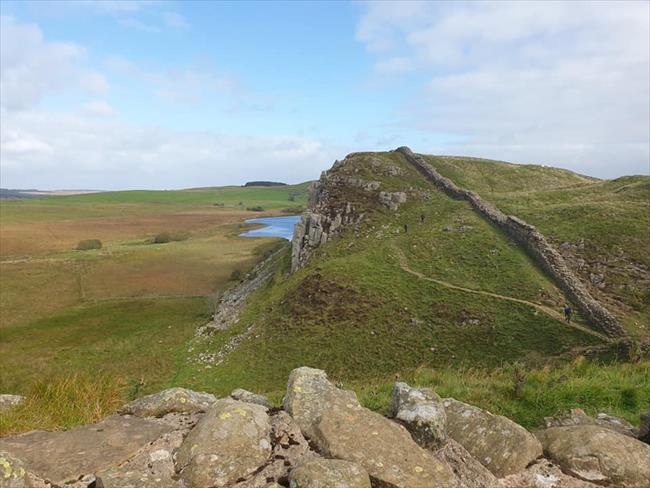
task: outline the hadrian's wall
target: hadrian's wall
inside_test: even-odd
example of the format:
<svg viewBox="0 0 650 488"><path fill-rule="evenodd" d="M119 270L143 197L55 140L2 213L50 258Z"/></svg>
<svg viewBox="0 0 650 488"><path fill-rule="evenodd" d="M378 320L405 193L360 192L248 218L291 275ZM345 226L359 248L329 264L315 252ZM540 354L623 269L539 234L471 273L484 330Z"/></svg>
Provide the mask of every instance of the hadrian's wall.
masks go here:
<svg viewBox="0 0 650 488"><path fill-rule="evenodd" d="M569 298L577 307L588 322L594 327L613 337L619 337L625 335L624 330L613 315L595 299L591 295L584 285L568 267L562 256L545 238L535 227L514 216L507 215L490 203L485 201L476 193L458 186L452 181L439 173L420 156L414 153L407 147L400 147L396 151L404 155L407 160L438 187L453 198L469 201L473 208L494 224L500 228L519 244L525 248L529 254L556 282Z"/></svg>

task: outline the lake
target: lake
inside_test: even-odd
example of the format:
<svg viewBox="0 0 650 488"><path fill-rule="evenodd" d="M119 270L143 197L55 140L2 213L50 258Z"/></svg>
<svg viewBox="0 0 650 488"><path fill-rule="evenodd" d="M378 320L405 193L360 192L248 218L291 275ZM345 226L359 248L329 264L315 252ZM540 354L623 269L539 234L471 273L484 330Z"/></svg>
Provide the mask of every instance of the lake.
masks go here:
<svg viewBox="0 0 650 488"><path fill-rule="evenodd" d="M245 232L239 235L245 237L277 237L292 240L294 228L301 218L300 214L292 216L280 217L273 217L259 218L246 220L246 223L251 224L262 224L265 226L263 227Z"/></svg>

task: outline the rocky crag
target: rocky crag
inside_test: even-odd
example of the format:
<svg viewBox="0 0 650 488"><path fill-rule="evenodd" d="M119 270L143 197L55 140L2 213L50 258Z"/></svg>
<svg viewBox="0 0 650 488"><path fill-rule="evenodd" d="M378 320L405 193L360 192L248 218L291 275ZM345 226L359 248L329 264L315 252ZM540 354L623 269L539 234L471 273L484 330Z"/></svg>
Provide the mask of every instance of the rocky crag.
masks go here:
<svg viewBox="0 0 650 488"><path fill-rule="evenodd" d="M362 221L366 212L377 203L394 211L403 203L407 201L407 193L402 191L397 192L381 191L381 182L367 180L337 171L345 166L347 162L354 158L355 153L351 153L344 160L335 162L331 170L322 173L321 178L310 187L310 197L308 210L304 213L300 222L296 225L292 242L292 271L296 270L307 262L313 251L341 232L345 227L354 227ZM386 173L390 176L399 176L401 170L399 167L387 166L377 163L377 169Z"/></svg>
<svg viewBox="0 0 650 488"><path fill-rule="evenodd" d="M598 301L592 296L576 274L568 267L561 253L557 251L535 227L512 215L507 215L472 191L460 187L439 173L419 155L415 154L407 147L399 147L395 152L400 154L427 179L433 183L437 188L453 198L468 201L479 214L500 229L522 247L558 285L566 295L578 308L589 324L595 329L615 338L625 336L625 331L615 317ZM309 208L296 228L292 244L292 270L296 270L306 262L316 249L349 226L355 227L361 222L368 207L364 202L369 201L377 202L392 210L398 209L400 204L406 202L413 189L400 192L381 191L381 183L342 175L338 170L354 157L354 153L347 156L345 160L336 162L330 171L324 172L318 182L312 186ZM401 168L395 167L393 172L399 172Z"/></svg>
<svg viewBox="0 0 650 488"><path fill-rule="evenodd" d="M34 432L0 439L0 488L144 488L153 487L176 488L283 488L587 488L601 486L628 488L650 488L650 446L638 439L647 440L650 416L646 414L639 431L620 419L602 415L595 419L575 410L561 417L547 419L547 429L532 434L510 420L453 399L442 399L433 391L396 382L388 418L362 407L353 392L342 390L329 381L324 371L303 367L291 372L283 405L277 409L266 398L240 389L220 400L209 394L176 388L135 400L100 422L64 432Z"/></svg>

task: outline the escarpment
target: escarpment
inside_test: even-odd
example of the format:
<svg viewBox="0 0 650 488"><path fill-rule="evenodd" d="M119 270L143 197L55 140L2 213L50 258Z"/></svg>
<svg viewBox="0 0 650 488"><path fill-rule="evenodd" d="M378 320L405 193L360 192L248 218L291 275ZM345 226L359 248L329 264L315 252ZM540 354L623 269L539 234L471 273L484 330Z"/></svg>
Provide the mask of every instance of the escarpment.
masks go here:
<svg viewBox="0 0 650 488"><path fill-rule="evenodd" d="M396 209L407 200L406 192L397 192L381 191L381 182L361 178L346 171L346 165L355 157L356 153L348 155L343 161L336 161L331 169L322 173L321 178L310 187L309 207L295 228L292 243L292 252L291 267L293 272L304 265L315 250L347 227L359 224L363 219L366 212L371 210L378 203L392 210ZM381 168L388 176L399 176L400 168L390 166ZM376 162L377 167L382 166Z"/></svg>
<svg viewBox="0 0 650 488"><path fill-rule="evenodd" d="M443 191L454 198L468 201L474 209L489 221L497 226L524 248L535 261L555 280L571 301L575 303L588 322L594 327L613 337L625 336L624 330L615 317L593 297L575 274L569 269L562 256L545 238L535 227L514 216L505 214L495 206L484 200L476 193L458 186L449 179L440 174L420 156L415 154L407 147L400 147L396 151L400 153L424 175Z"/></svg>
<svg viewBox="0 0 650 488"><path fill-rule="evenodd" d="M356 228L373 209L382 208L395 211L409 199L409 195L419 196L413 188L387 188L384 182L372 180L374 174L377 179L389 177L398 178L404 173L404 168L388 164L370 163L369 171L359 175L351 162L367 153L353 153L341 161L337 161L329 171L323 173L319 181L312 186L309 208L295 230L292 245L292 272L305 264L315 250L348 227ZM626 333L616 317L591 295L587 288L567 265L562 256L535 227L512 215L506 214L474 192L461 187L439 173L421 157L406 147L402 147L393 152L402 155L404 161L441 191L454 199L467 201L479 215L497 227L516 243L548 274L580 312L593 329L600 331L611 337L623 337Z"/></svg>

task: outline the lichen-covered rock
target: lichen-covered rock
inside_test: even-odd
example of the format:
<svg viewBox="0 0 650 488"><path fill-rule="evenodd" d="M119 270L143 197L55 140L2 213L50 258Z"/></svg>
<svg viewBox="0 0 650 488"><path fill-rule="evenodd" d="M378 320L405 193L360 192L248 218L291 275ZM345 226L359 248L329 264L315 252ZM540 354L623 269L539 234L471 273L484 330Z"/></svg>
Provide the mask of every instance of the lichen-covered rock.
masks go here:
<svg viewBox="0 0 650 488"><path fill-rule="evenodd" d="M447 463L458 478L459 488L495 488L497 485L497 478L486 468L482 464L472 457L464 447L452 439L448 439L443 447L436 453L436 457Z"/></svg>
<svg viewBox="0 0 650 488"><path fill-rule="evenodd" d="M350 404L323 411L312 441L320 452L326 456L358 463L368 472L375 487L399 488L429 488L437 486L448 488L458 488L457 480L450 467L431 453L417 445L407 430L397 423L358 405Z"/></svg>
<svg viewBox="0 0 650 488"><path fill-rule="evenodd" d="M302 464L292 471L289 476L290 484L290 488L371 488L370 480L368 474L362 467L357 464L342 460L328 459L316 459Z"/></svg>
<svg viewBox="0 0 650 488"><path fill-rule="evenodd" d="M197 392L183 388L171 388L161 392L143 397L135 400L125 405L119 409L119 414L130 414L142 417L160 417L169 413L175 412L180 413L189 413L204 412L216 401L216 397L210 393Z"/></svg>
<svg viewBox="0 0 650 488"><path fill-rule="evenodd" d="M181 488L180 483L175 478L175 468L173 457L178 448L182 445L183 439L187 431L178 430L164 434L158 439L142 448L139 452L125 463L113 467L107 470L98 472L97 476L102 480L102 488Z"/></svg>
<svg viewBox="0 0 650 488"><path fill-rule="evenodd" d="M232 488L265 488L270 481L285 483L291 470L301 463L320 457L310 447L294 420L285 411L279 411L271 415L271 436L272 452L270 461L250 479L235 484Z"/></svg>
<svg viewBox="0 0 650 488"><path fill-rule="evenodd" d="M21 404L25 401L25 397L20 395L6 394L0 394L0 412L6 411L17 406Z"/></svg>
<svg viewBox="0 0 650 488"><path fill-rule="evenodd" d="M590 425L575 426L550 428L540 434L545 454L559 465L564 472L572 476L595 483L627 488L650 488L650 446L630 437L600 426Z"/></svg>
<svg viewBox="0 0 650 488"><path fill-rule="evenodd" d="M580 408L576 408L563 413L558 414L551 417L544 417L544 421L546 428L571 426L582 425L596 425L596 420L589 416Z"/></svg>
<svg viewBox="0 0 650 488"><path fill-rule="evenodd" d="M316 426L323 412L333 409L342 408L348 405L359 405L355 393L339 389L330 383L325 372L321 370L305 367L293 369L289 377L286 395L284 401L284 409L296 421L304 435L310 438L314 435Z"/></svg>
<svg viewBox="0 0 650 488"><path fill-rule="evenodd" d="M598 488L595 484L569 476L562 472L559 467L544 459L540 459L521 472L501 479L498 482L499 488Z"/></svg>
<svg viewBox="0 0 650 488"><path fill-rule="evenodd" d="M430 449L440 448L447 438L446 429L446 416L444 407L439 396L429 389L420 389L412 388L405 383L397 382L393 388L389 416L399 421L410 431L415 441L423 447Z"/></svg>
<svg viewBox="0 0 650 488"><path fill-rule="evenodd" d="M86 425L62 432L34 431L19 435L0 438L0 449L23 461L31 473L56 485L63 485L86 475L93 474L121 464L131 458L143 448L171 430L169 426L157 421L135 417L114 415L106 418L95 424Z"/></svg>
<svg viewBox="0 0 650 488"><path fill-rule="evenodd" d="M242 389L236 389L231 392L230 397L233 399L245 402L257 404L265 407L269 409L273 408L273 405L265 396L253 393L249 391Z"/></svg>
<svg viewBox="0 0 650 488"><path fill-rule="evenodd" d="M443 400L447 417L447 429L448 435L459 443L476 459L498 477L503 477L521 471L534 460L542 455L542 449L539 441L529 432L514 422L504 417L495 415L481 409L452 399Z"/></svg>
<svg viewBox="0 0 650 488"><path fill-rule="evenodd" d="M28 472L23 462L9 453L8 452L0 451L0 487L5 488L31 488L31 486Z"/></svg>
<svg viewBox="0 0 650 488"><path fill-rule="evenodd" d="M199 488L222 487L247 478L267 462L271 454L271 444L270 439L271 427L266 408L259 405L237 401L228 398L216 401L185 439L176 456L176 467L183 481L190 486Z"/></svg>
<svg viewBox="0 0 650 488"><path fill-rule="evenodd" d="M379 192L378 197L379 202L383 205L394 211L398 209L400 205L407 201L407 196L405 192L385 192L381 191L383 192Z"/></svg>
<svg viewBox="0 0 650 488"><path fill-rule="evenodd" d="M603 413L598 413L595 419L596 424L606 428L609 428L621 434L630 436L632 437L636 437L636 430L633 425L628 422L624 419Z"/></svg>

